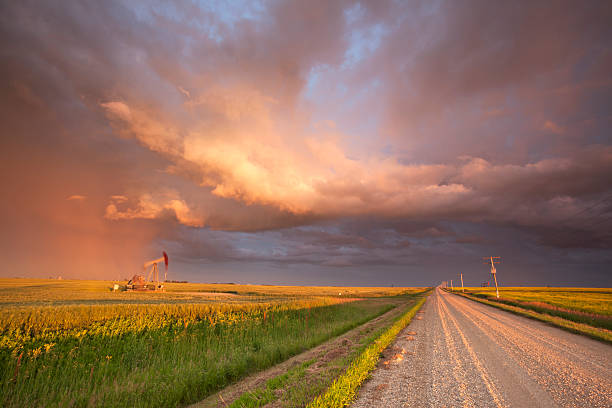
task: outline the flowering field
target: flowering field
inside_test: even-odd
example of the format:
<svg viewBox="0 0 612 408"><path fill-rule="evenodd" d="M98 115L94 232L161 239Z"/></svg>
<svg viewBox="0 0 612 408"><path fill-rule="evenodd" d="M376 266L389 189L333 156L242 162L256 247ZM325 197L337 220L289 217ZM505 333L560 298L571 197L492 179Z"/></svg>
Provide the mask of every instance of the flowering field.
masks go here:
<svg viewBox="0 0 612 408"><path fill-rule="evenodd" d="M557 288L535 287L504 287L499 290L501 298L496 299L495 288L466 288L466 294L494 302L500 303L559 317L568 320L607 330L612 330L612 289L608 288Z"/></svg>
<svg viewBox="0 0 612 408"><path fill-rule="evenodd" d="M612 316L612 289L608 288L557 288L535 287L506 287L500 289L500 297L514 300L522 302L543 303L560 308L600 315ZM495 297L495 288L465 288L471 293L477 295L481 295L491 298Z"/></svg>
<svg viewBox="0 0 612 408"><path fill-rule="evenodd" d="M411 296L422 289L396 288L331 288L315 291L310 288L291 287L283 297L280 287L245 288L230 284L234 293L224 298L215 286L200 287L188 284L180 291L180 284L173 284L167 293L111 293L107 283L80 281L58 283L54 281L0 280L0 406L182 406L199 400L250 373L262 370L361 324L395 307L397 303L391 295ZM328 296L315 296L316 291Z"/></svg>

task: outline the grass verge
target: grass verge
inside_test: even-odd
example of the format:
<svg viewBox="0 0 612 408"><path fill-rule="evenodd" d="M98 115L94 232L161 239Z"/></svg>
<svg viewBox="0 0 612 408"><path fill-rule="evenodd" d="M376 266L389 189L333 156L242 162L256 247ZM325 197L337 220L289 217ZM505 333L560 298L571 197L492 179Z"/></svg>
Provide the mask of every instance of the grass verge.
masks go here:
<svg viewBox="0 0 612 408"><path fill-rule="evenodd" d="M491 301L532 310L539 313L547 314L591 326L612 330L612 289L600 288L544 288L528 287L516 288L504 287L497 299L495 291L489 288L466 288L465 293L472 296Z"/></svg>
<svg viewBox="0 0 612 408"><path fill-rule="evenodd" d="M237 386L247 390L237 397L231 388L227 390L225 400L219 393L214 400L210 399L202 402L199 408L212 407L220 408L225 406L243 408L270 406L278 408L287 408L304 407L329 387L364 350L420 300L421 296L405 295L402 302L396 309L389 312L318 348L313 349L306 353L308 358L295 365L271 376L261 385L250 387L245 384ZM257 381L254 377L249 381ZM266 373L260 375L266 377Z"/></svg>
<svg viewBox="0 0 612 408"><path fill-rule="evenodd" d="M196 321L188 325L173 325L110 336L92 335L60 337L52 343L0 350L0 406L8 407L29 406L95 407L116 406L167 407L180 406L197 401L253 372L265 369L362 324L395 307L384 299L380 300L373 299L307 309L285 310L268 313L266 319L249 319L213 324L208 320Z"/></svg>
<svg viewBox="0 0 612 408"><path fill-rule="evenodd" d="M428 293L419 300L388 329L382 334L371 344L352 362L344 373L335 381L331 385L325 392L314 399L311 403L306 406L309 408L338 408L348 406L353 400L360 386L370 373L376 366L382 352L395 338L400 331L409 324L416 313L426 300Z"/></svg>
<svg viewBox="0 0 612 408"><path fill-rule="evenodd" d="M534 306L540 306L559 311L568 311L574 314L599 319L612 319L612 288L577 288L555 287L501 287L500 292L500 299L504 299ZM468 294L487 299L497 301L495 288L487 287L478 288L474 287L464 289ZM596 326L589 321L576 321Z"/></svg>
<svg viewBox="0 0 612 408"><path fill-rule="evenodd" d="M244 394L230 405L229 408L253 408L263 406L275 400L276 398L276 391L287 385L288 383L300 381L304 376L307 368L311 366L316 361L312 359L293 368L286 373L270 379L266 382L264 387L255 390Z"/></svg>
<svg viewBox="0 0 612 408"><path fill-rule="evenodd" d="M570 332L587 336L597 340L612 344L612 331L602 328L594 327L590 325L569 320L546 313L541 313L534 310L521 307L498 302L487 300L477 297L459 293L453 292L456 295L503 310L522 316L543 322Z"/></svg>

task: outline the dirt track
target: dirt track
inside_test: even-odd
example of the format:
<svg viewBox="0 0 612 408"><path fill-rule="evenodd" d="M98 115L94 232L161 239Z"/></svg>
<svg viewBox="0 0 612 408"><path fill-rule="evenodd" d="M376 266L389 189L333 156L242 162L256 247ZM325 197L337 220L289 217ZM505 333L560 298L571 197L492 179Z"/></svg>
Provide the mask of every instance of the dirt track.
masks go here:
<svg viewBox="0 0 612 408"><path fill-rule="evenodd" d="M310 367L304 381L308 381L309 375L317 379L332 359L348 355L354 347L359 346L359 341L377 329L388 325L405 310L401 305L337 337L331 339L320 345L291 358L266 370L254 374L210 396L204 400L190 406L190 408L223 408L230 404L245 392L254 390L264 385L266 381L284 373L300 364L312 359L316 359L317 363ZM406 301L399 299L395 303L401 304Z"/></svg>
<svg viewBox="0 0 612 408"><path fill-rule="evenodd" d="M415 319L400 335L370 379L364 385L353 407L533 407L612 407L612 346L474 302L436 289L426 302L422 319Z"/></svg>

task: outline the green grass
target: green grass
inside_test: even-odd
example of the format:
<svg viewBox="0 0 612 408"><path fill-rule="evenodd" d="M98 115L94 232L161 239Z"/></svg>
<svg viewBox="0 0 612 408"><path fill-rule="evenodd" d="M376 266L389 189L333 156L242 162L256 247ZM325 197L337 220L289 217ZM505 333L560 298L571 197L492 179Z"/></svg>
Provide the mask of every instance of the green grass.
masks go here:
<svg viewBox="0 0 612 408"><path fill-rule="evenodd" d="M325 370L319 373L316 379L312 380L308 383L293 387L288 390L287 394L283 396L283 406L288 407L305 407L320 395L322 395L341 375L354 360L363 353L365 349L377 339L384 331L388 329L388 325L379 328L361 340L358 346L349 355L338 358L330 362ZM394 323L398 319L393 319L390 323ZM410 305L415 303L411 301Z"/></svg>
<svg viewBox="0 0 612 408"><path fill-rule="evenodd" d="M228 407L233 408L254 408L263 406L275 400L276 398L275 391L285 386L289 383L295 383L304 378L306 369L316 361L312 359L293 368L286 373L276 377L272 378L265 383L265 386L246 393L241 396Z"/></svg>
<svg viewBox="0 0 612 408"><path fill-rule="evenodd" d="M61 407L112 406L174 407L196 402L249 374L265 369L357 326L397 306L398 298L423 291L415 288L378 288L294 287L216 284L168 284L166 293L111 292L113 282L18 279L0 279L0 407L32 406Z"/></svg>
<svg viewBox="0 0 612 408"><path fill-rule="evenodd" d="M324 370L320 370L314 378L306 378L306 370L315 360L310 360L290 370L286 373L268 380L264 386L245 393L228 407L233 408L249 408L260 407L272 402L279 400L279 394L274 392L284 388L279 405L287 407L304 407L320 394L324 392L347 366L352 361L388 327L377 329L373 334L362 339L359 346L354 349L349 355L338 358L328 363Z"/></svg>
<svg viewBox="0 0 612 408"><path fill-rule="evenodd" d="M463 294L459 292L454 292L456 294L481 303L522 316L541 321L568 331L590 337L597 340L612 344L612 331L604 328L597 327L587 324L567 319L548 313L541 313L531 308L527 308L510 304L506 302L493 301L482 297L474 296L468 293Z"/></svg>
<svg viewBox="0 0 612 408"><path fill-rule="evenodd" d="M500 299L496 299L494 288L466 288L466 293L487 300L534 311L542 314L546 314L586 325L612 330L612 289L578 288L500 288Z"/></svg>
<svg viewBox="0 0 612 408"><path fill-rule="evenodd" d="M400 331L408 325L426 299L424 295L411 309L404 314L388 329L382 334L371 344L352 362L344 373L327 389L325 393L314 399L308 406L308 408L339 408L348 406L353 400L360 386L370 373L376 366L382 352L386 347L390 345Z"/></svg>
<svg viewBox="0 0 612 408"><path fill-rule="evenodd" d="M421 297L420 295L410 295L405 298L397 311L396 317L391 316L380 321L378 327L371 331L361 331L358 342L354 343L348 354L344 353L340 356L330 361L321 362L314 371L306 372L306 368L312 365L316 360L311 360L291 369L285 373L267 381L265 385L245 393L232 403L230 407L240 408L259 407L274 402L274 406L291 407L305 407L320 394L324 393L327 388L346 370L347 366L363 353L365 349L377 339L392 325L400 319Z"/></svg>
<svg viewBox="0 0 612 408"><path fill-rule="evenodd" d="M555 306L588 313L603 315L612 316L612 289L608 288L558 288L536 287L505 287L500 289L500 297L529 302L543 302ZM495 288L466 288L466 290L473 294L483 295L488 297L495 296Z"/></svg>
<svg viewBox="0 0 612 408"><path fill-rule="evenodd" d="M60 338L54 343L38 344L0 350L0 405L7 407L16 406L132 406L163 407L180 406L197 401L253 372L264 369L359 325L372 318L389 310L393 305L377 300L365 300L307 309L283 310L268 315L266 320L250 319L212 325L208 320L195 322L187 326L171 325L113 336L88 335Z"/></svg>

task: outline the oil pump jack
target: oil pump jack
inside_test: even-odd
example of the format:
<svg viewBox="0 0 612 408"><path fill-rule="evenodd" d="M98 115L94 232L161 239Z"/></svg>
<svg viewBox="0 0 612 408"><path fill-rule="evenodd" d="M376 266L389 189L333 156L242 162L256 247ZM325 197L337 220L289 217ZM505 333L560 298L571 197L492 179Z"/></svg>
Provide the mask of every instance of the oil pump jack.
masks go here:
<svg viewBox="0 0 612 408"><path fill-rule="evenodd" d="M143 275L134 275L132 279L128 282L127 287L128 290L148 290L163 291L164 287L159 280L159 272L158 263L164 262L165 266L164 278L163 282L167 281L168 261L168 256L164 250L163 256L157 259L146 262L143 265ZM147 273L147 268L151 267L148 274ZM153 281L150 279L153 278Z"/></svg>

